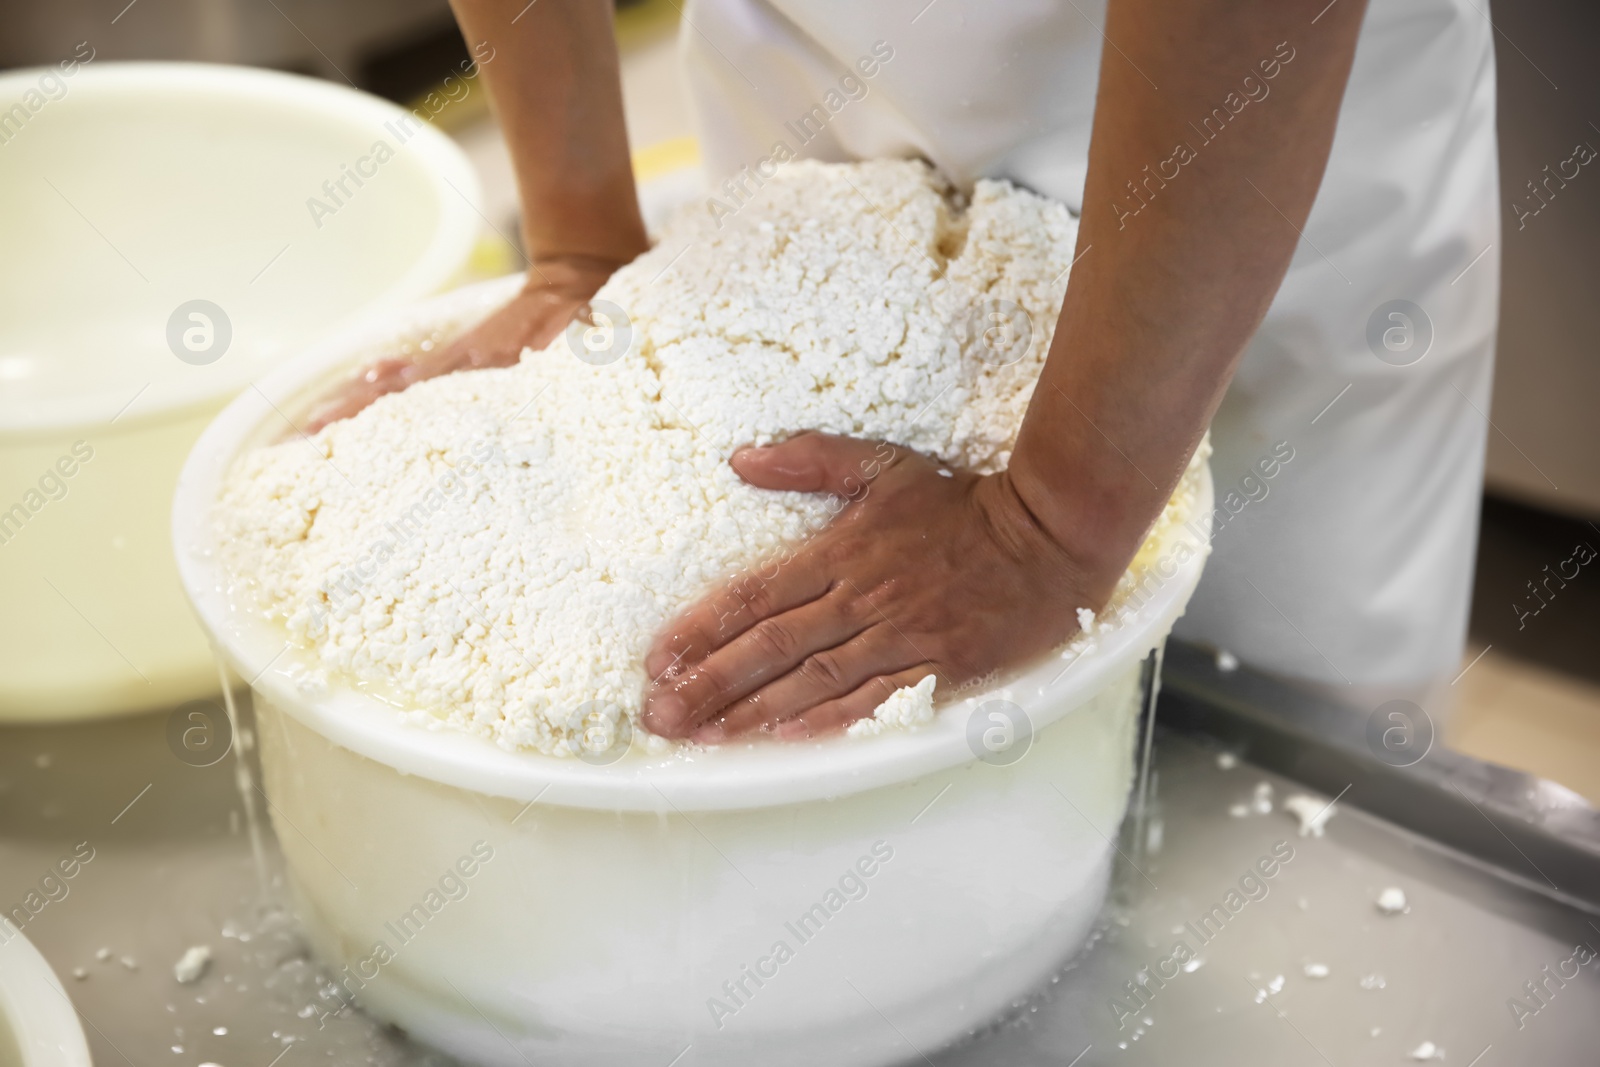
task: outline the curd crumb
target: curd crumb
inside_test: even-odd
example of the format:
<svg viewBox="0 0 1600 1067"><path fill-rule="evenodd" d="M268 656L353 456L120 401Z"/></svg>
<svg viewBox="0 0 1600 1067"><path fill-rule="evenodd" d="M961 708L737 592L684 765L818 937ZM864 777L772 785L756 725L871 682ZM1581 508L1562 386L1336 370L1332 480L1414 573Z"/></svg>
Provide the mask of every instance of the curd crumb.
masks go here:
<svg viewBox="0 0 1600 1067"><path fill-rule="evenodd" d="M872 736L891 729L909 730L927 725L934 717L933 696L937 677L929 675L914 686L902 687L889 696L875 711L873 715L854 722L846 729L850 737Z"/></svg>
<svg viewBox="0 0 1600 1067"><path fill-rule="evenodd" d="M1284 810L1296 816L1299 821L1299 836L1304 836L1323 837L1326 824L1337 810L1333 802L1303 794L1296 794L1285 799L1282 806Z"/></svg>
<svg viewBox="0 0 1600 1067"><path fill-rule="evenodd" d="M212 955L208 945L202 944L189 947L174 966L174 975L179 984L190 984L198 980L203 974L211 961Z"/></svg>
<svg viewBox="0 0 1600 1067"><path fill-rule="evenodd" d="M1403 913L1409 910L1408 901L1402 888L1390 886L1383 889L1379 894L1375 902L1378 909L1386 915L1391 915Z"/></svg>
<svg viewBox="0 0 1600 1067"><path fill-rule="evenodd" d="M637 725L650 640L672 615L730 577L779 557L828 522L837 506L820 494L766 491L744 483L727 463L734 445L773 443L800 429L885 440L932 458L945 478L1003 471L1050 346L1073 260L1079 223L1066 206L1000 181L981 180L961 194L922 162L885 160L835 165L795 160L732 219L691 207L677 213L656 247L614 273L595 297L624 311L629 328L558 335L511 367L477 369L423 380L311 435L243 451L231 465L212 515L219 559L255 612L283 629L295 652L272 671L308 696L351 684L379 686L407 723L468 733L507 750L577 758L595 706ZM1026 351L996 362L988 333L968 328L995 300L1013 306L1033 324ZM904 692L854 735L929 721L932 703ZM1194 504L1205 460L1200 448L1156 525L1175 532ZM1141 574L1125 575L1104 614L1120 620Z"/></svg>

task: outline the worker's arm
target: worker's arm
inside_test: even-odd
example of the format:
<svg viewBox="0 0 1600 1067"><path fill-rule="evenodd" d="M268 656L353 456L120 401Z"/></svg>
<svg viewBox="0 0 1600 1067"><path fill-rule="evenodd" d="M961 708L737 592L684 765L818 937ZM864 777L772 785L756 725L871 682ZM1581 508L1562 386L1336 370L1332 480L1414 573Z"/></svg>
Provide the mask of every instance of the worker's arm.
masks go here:
<svg viewBox="0 0 1600 1067"><path fill-rule="evenodd" d="M845 493L868 467L875 474L836 520L781 567L747 578L692 609L660 636L646 664L659 681L647 691L644 723L658 733L715 741L753 727L776 725L781 735L816 733L870 713L893 690L934 672L947 686L1026 662L1065 641L1076 629L1075 608L1103 606L1180 477L1289 264L1324 170L1364 8L1364 0L1195 0L1110 0L1078 252L1056 334L1008 471L998 475L944 477L936 464L898 449L888 461L868 443L810 435L734 455L734 467L753 485Z"/></svg>
<svg viewBox="0 0 1600 1067"><path fill-rule="evenodd" d="M566 0L529 4L524 0L451 0L457 19L488 90L511 153L520 196L524 247L530 261L526 288L506 307L440 352L414 360L386 360L365 369L358 380L313 419L310 430L360 410L378 396L453 370L515 364L523 347L541 348L563 330L609 275L648 248L633 180L627 140L610 0Z"/></svg>

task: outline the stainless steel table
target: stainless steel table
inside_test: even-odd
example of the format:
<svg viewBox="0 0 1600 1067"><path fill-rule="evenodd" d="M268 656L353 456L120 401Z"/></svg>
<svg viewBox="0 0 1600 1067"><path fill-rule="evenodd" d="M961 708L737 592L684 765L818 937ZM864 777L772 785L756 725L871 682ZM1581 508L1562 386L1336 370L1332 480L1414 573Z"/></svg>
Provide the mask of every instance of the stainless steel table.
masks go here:
<svg viewBox="0 0 1600 1067"><path fill-rule="evenodd" d="M1367 741L1364 718L1244 671L1221 673L1201 651L1175 646L1167 655L1146 809L1123 826L1113 898L1093 943L1004 1019L946 1051L905 1049L906 1062L958 1065L1236 1064L1333 1065L1403 1063L1428 1041L1458 1067L1600 1064L1600 816L1559 787L1434 748L1415 766L1393 767ZM263 819L259 862L243 797L265 806L254 787L238 788L235 757L196 767L177 758L168 733L192 722L185 712L73 727L0 728L0 908L23 907L24 930L60 973L86 1027L99 1066L220 1063L224 1067L445 1063L443 1058L353 1011L319 1024L314 1009L321 977L284 905L274 841ZM1294 793L1339 800L1323 837L1303 837L1281 802ZM198 982L179 984L172 967L189 946L204 944L215 958ZM1387 886L1403 889L1410 910L1387 916L1374 901ZM1271 787L1272 812L1247 812L1262 782ZM249 754L248 714L235 741Z"/></svg>

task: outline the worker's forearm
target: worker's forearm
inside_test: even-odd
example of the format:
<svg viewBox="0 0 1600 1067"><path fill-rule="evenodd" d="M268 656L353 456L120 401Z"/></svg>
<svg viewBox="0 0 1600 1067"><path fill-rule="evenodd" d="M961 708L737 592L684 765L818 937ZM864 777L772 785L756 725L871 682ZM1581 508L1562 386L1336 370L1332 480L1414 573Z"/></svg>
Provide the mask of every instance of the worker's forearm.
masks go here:
<svg viewBox="0 0 1600 1067"><path fill-rule="evenodd" d="M525 0L450 0L468 42L489 44L493 58L479 64L511 151L522 205L527 254L536 263L573 258L625 263L648 247L631 171L610 0L548 0L530 5Z"/></svg>
<svg viewBox="0 0 1600 1067"><path fill-rule="evenodd" d="M1216 409L1244 347L1261 321L1289 264L1323 173L1365 3L1361 0L1338 0L1313 21L1324 1L1212 0L1175 5L1157 0L1110 0L1077 255L1050 356L1026 417L1010 469L1016 490L1041 524L1077 556L1113 583L1169 495Z"/></svg>

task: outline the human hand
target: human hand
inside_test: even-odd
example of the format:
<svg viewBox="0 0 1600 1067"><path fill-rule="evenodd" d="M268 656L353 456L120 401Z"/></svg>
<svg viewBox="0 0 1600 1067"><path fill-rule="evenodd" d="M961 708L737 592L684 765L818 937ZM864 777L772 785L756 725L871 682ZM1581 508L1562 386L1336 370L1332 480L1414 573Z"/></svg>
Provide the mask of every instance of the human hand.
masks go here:
<svg viewBox="0 0 1600 1067"><path fill-rule="evenodd" d="M509 303L445 347L413 357L380 359L364 368L311 416L304 432L313 433L332 422L352 416L381 396L403 390L416 382L460 370L515 365L524 348L542 349L587 307L589 299L621 264L592 258L572 257L542 262L530 268L527 284Z"/></svg>
<svg viewBox="0 0 1600 1067"><path fill-rule="evenodd" d="M644 728L663 736L716 744L759 728L789 739L828 733L869 715L895 690L935 674L941 686L955 686L1038 657L1066 641L1077 629L1076 608L1101 606L1119 575L1092 574L1057 543L1035 519L1005 473L983 476L953 470L900 446L807 432L775 446L742 448L729 460L743 480L759 488L830 493L847 501L830 524L786 558L748 573L686 611L659 635L645 659L650 677L641 718Z"/></svg>

